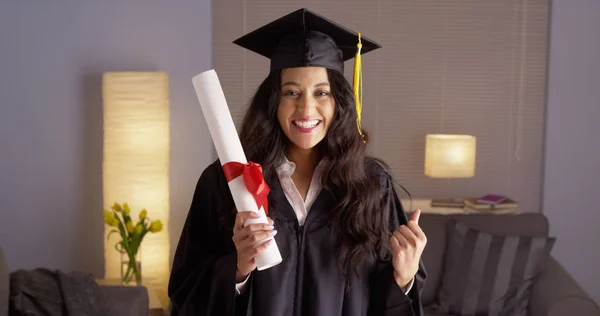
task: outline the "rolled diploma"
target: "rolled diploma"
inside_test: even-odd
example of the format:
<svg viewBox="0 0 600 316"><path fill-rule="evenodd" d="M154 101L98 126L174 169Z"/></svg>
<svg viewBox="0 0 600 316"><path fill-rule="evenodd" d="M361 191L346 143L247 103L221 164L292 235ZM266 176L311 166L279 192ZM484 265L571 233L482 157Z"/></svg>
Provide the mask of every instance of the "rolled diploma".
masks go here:
<svg viewBox="0 0 600 316"><path fill-rule="evenodd" d="M206 121L221 164L223 165L229 162L238 162L246 165L247 161L232 118L218 77L214 69L200 73L192 78L192 82ZM260 218L247 220L244 225L252 223L269 223L262 206L259 210L253 196L247 189L243 180L243 176L239 176L233 180L228 182L229 187L233 197L235 205L238 211L253 211L260 215ZM270 237L268 240L273 240L269 246L260 254L254 259L258 270L263 270L274 266L283 261L274 238Z"/></svg>

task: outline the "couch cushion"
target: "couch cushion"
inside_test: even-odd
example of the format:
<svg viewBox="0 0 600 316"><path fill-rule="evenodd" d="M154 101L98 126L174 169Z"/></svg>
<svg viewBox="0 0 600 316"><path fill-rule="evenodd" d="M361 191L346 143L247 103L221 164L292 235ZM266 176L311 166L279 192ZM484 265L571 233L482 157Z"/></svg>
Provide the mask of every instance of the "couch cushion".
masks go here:
<svg viewBox="0 0 600 316"><path fill-rule="evenodd" d="M422 259L427 273L427 279L425 287L423 291L423 301L424 305L429 305L433 303L435 299L437 289L440 283L444 264L443 260L445 252L446 242L446 222L451 219L456 219L464 223L469 227L486 232L494 234L508 234L528 236L548 236L548 221L544 215L537 213L507 214L500 215L488 214L457 214L449 215L431 214L423 213L420 218L419 224L427 236L428 241L423 253Z"/></svg>
<svg viewBox="0 0 600 316"><path fill-rule="evenodd" d="M496 234L488 234L469 228L464 224L453 219L448 223L447 244L445 258L445 267L442 278L442 282L438 290L436 311L445 314L449 313L457 315L502 315L523 316L527 315L532 284L544 269L551 250L556 239L544 236L531 237L527 236Z"/></svg>
<svg viewBox="0 0 600 316"><path fill-rule="evenodd" d="M9 299L9 276L8 265L1 247L0 248L0 316L8 315Z"/></svg>

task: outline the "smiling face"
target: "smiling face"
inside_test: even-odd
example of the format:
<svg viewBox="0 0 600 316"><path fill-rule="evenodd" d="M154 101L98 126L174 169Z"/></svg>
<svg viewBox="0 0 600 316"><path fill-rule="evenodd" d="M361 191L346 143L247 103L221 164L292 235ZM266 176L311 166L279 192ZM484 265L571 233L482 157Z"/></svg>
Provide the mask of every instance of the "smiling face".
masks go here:
<svg viewBox="0 0 600 316"><path fill-rule="evenodd" d="M277 116L282 129L293 146L305 150L314 148L317 144L325 138L327 131L333 120L335 112L335 103L331 90L326 69L321 67L301 67L281 70L281 95L277 111Z"/></svg>

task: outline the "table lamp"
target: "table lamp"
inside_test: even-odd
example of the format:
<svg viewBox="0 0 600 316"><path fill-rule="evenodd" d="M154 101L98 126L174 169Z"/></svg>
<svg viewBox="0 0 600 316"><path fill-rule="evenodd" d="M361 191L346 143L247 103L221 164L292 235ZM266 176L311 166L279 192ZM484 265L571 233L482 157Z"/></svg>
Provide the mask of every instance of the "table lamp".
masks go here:
<svg viewBox="0 0 600 316"><path fill-rule="evenodd" d="M467 135L433 134L426 135L425 156L425 175L432 178L444 178L448 179L455 178L464 178L473 177L475 173L476 141L475 136ZM464 207L464 199L432 199L431 206Z"/></svg>

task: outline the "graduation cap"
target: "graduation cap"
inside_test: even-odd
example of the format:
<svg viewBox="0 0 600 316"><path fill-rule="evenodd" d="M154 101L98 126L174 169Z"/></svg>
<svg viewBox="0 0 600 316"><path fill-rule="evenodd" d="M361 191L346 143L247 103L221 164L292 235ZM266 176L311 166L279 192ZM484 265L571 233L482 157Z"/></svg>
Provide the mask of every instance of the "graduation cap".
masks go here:
<svg viewBox="0 0 600 316"><path fill-rule="evenodd" d="M327 18L307 9L302 8L269 23L235 40L234 43L240 46L270 59L270 70L280 70L285 68L304 67L322 67L334 70L344 74L344 62L355 57L354 70L354 91L358 116L357 123L359 131L362 135L360 124L362 105L362 68L361 55L381 47L378 43Z"/></svg>
<svg viewBox="0 0 600 316"><path fill-rule="evenodd" d="M234 43L263 56L271 60L271 70L298 67L318 66L336 70L343 73L344 62L356 56L359 42L362 44L361 53L366 53L381 47L379 44L323 16L303 8L277 19L237 39Z"/></svg>

